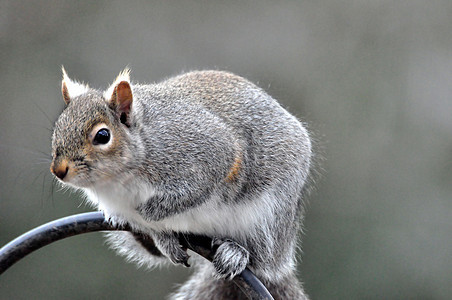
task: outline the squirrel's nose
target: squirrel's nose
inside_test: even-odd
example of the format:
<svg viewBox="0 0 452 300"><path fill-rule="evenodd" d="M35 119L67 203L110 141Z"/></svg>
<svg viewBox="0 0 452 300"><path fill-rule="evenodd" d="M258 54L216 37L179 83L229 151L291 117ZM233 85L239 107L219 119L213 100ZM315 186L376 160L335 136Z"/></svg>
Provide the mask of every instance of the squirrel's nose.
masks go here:
<svg viewBox="0 0 452 300"><path fill-rule="evenodd" d="M51 167L51 172L60 179L63 180L66 175L68 172L69 168L68 164L66 160L64 160L59 163L60 164L53 163Z"/></svg>

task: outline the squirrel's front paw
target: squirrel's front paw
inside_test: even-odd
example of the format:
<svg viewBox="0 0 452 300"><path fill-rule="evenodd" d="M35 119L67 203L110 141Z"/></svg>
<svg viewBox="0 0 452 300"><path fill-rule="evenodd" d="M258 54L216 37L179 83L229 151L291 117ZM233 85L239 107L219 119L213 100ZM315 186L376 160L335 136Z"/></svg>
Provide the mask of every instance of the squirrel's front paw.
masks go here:
<svg viewBox="0 0 452 300"><path fill-rule="evenodd" d="M219 279L223 278L227 278L231 279L242 272L246 267L249 261L249 252L243 247L232 240L228 239L222 239L214 238L212 242L212 247L217 249L212 262L216 271L215 276Z"/></svg>
<svg viewBox="0 0 452 300"><path fill-rule="evenodd" d="M158 232L157 234L156 232L152 234L155 241L157 248L175 264L182 264L187 267L190 267L188 260L190 256L187 253L187 249L180 245L179 240L173 233Z"/></svg>

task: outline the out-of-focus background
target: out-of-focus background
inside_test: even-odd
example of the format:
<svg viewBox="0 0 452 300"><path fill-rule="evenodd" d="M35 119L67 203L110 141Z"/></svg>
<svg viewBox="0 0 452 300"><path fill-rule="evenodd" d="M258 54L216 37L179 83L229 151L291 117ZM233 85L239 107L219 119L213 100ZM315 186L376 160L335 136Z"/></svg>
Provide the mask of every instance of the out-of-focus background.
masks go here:
<svg viewBox="0 0 452 300"><path fill-rule="evenodd" d="M64 107L60 93L61 65L65 66L71 78L87 82L95 88L106 88L124 66L132 68L132 78L140 82L155 82L184 71L199 69L225 69L241 75L260 85L293 113L309 124L317 143L316 188L309 197L299 268L300 277L312 299L451 299L452 288L452 1L387 1L161 1L3 1L0 7L0 246L30 229L53 219L89 210L79 195L58 190L48 169L52 125ZM43 248L16 264L0 278L0 299L161 299L185 279L190 271L181 267L146 271L127 263L107 248L101 235L93 233L68 239Z"/></svg>

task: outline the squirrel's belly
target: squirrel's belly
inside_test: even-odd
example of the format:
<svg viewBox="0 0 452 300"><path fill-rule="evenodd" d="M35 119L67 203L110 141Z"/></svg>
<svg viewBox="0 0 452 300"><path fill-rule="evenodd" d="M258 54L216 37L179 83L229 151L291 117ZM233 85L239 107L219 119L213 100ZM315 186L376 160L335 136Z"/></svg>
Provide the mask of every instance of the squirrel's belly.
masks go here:
<svg viewBox="0 0 452 300"><path fill-rule="evenodd" d="M264 192L249 200L234 204L228 203L224 203L220 197L215 196L208 200L204 204L180 214L166 218L153 224L163 230L171 230L179 232L188 232L198 234L210 235L220 237L227 236L244 237L248 235L259 226L259 230L265 230L266 224L269 224L274 217L274 212L276 203L270 193Z"/></svg>
<svg viewBox="0 0 452 300"><path fill-rule="evenodd" d="M242 202L233 204L229 203L224 203L221 197L217 196L213 196L203 204L197 207L159 221L148 222L141 216L135 208L140 204L145 203L154 192L152 188L148 186L144 186L135 193L131 193L120 188L100 189L95 191L86 189L85 191L90 202L105 214L106 218L115 223L121 224L128 223L133 227L141 231L145 231L148 229L155 230L183 232L216 236L220 237L225 236L234 236L239 237L248 235L259 226L259 230L265 230L266 224L269 224L274 217L275 205L274 197L268 192L264 192Z"/></svg>

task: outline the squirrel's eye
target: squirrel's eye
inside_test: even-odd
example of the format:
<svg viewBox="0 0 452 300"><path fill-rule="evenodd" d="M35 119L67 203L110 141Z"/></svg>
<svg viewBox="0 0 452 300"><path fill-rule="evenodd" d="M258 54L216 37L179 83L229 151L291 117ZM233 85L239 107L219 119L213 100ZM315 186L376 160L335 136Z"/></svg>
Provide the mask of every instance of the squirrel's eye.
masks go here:
<svg viewBox="0 0 452 300"><path fill-rule="evenodd" d="M102 144L106 144L109 142L110 138L110 133L108 129L104 128L101 128L96 134L93 140L93 144L96 145Z"/></svg>

